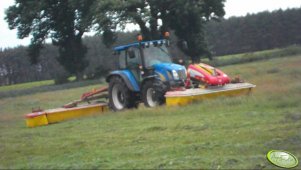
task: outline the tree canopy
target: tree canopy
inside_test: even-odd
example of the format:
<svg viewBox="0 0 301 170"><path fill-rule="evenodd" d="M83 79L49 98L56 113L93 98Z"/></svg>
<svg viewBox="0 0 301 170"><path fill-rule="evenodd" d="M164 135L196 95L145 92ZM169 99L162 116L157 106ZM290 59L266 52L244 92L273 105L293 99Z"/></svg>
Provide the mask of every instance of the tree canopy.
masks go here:
<svg viewBox="0 0 301 170"><path fill-rule="evenodd" d="M99 2L98 11L108 10L103 17L104 13L96 14L96 21L107 28L104 33L108 32L112 36L106 38L115 38L114 32L118 27L123 28L128 23L135 23L139 25L141 32L146 40L155 39L159 39L164 32L173 30L179 39L187 42L188 46L188 49L183 51L190 56L192 60L198 60L201 55L208 54L207 48L204 36L204 27L205 23L213 19L218 19L225 15L224 6L224 0L191 0L187 1L181 0L132 0L116 1L104 0ZM114 42L113 40L108 42Z"/></svg>
<svg viewBox="0 0 301 170"><path fill-rule="evenodd" d="M93 14L90 12L95 2L94 0L43 0L39 1L35 0L16 0L15 5L9 7L6 13L6 19L11 30L17 28L18 32L18 37L22 39L31 35L31 43L28 50L32 63L37 63L40 50L48 37L51 39L53 44L54 45L59 47L59 54L58 61L69 73L77 75L80 79L80 74L88 64L87 60L85 60L85 55L87 51L86 47L82 43L82 37L84 33L90 30L92 22Z"/></svg>
<svg viewBox="0 0 301 170"><path fill-rule="evenodd" d="M301 28L300 30L301 22L300 18L301 16L301 8L296 9L278 10L271 12L261 12L257 14L248 15L244 17L232 17L226 20L222 20L221 22L209 22L206 26L206 35L208 42L211 46L210 49L214 55L222 55L255 51L258 51L275 48L284 47L294 44L301 44Z"/></svg>
<svg viewBox="0 0 301 170"><path fill-rule="evenodd" d="M208 54L206 43L204 36L204 24L210 20L222 17L225 13L223 8L225 0L191 0L187 1L183 0L110 0L16 0L14 5L10 6L6 12L6 19L10 29L17 29L19 38L31 37L31 43L28 50L32 63L37 63L40 50L44 45L46 39L51 39L53 44L58 47L59 53L57 60L69 73L81 78L81 74L88 65L88 61L84 58L87 52L87 48L82 42L82 38L85 32L94 31L102 35L104 44L109 47L116 41L117 37L116 31L120 31L129 23L133 23L138 24L145 40L156 39L160 38L163 32L173 30L179 39L187 42L188 49L183 51L194 61L197 61L201 55Z"/></svg>
<svg viewBox="0 0 301 170"><path fill-rule="evenodd" d="M296 9L288 9L284 11L280 10L272 12L264 12L252 15L248 15L244 17L238 17L226 19L219 22L211 21L205 24L206 31L205 35L208 42L208 46L213 55L217 56L237 53L258 51L266 49L281 48L296 44L301 44L301 31L300 26L301 8ZM45 44L39 59L39 63L35 65L31 65L27 58L26 47L18 47L11 49L0 49L0 85L5 85L33 81L54 79L60 83L60 76L65 74L66 71L59 64L55 56L59 55L58 47L54 47L53 45ZM88 36L83 38L83 44L88 48L85 59L89 61L89 65L83 72L85 79L93 79L106 76L108 71L112 70L116 64L112 57L108 59L112 53L111 49L105 47L101 40L101 36ZM123 45L135 41L137 32L110 32L107 37L112 35L116 38L118 36L114 45ZM182 55L180 50L172 46L169 48L175 62L177 57ZM292 51L285 49L289 54L299 54L299 46L294 46ZM175 42L174 38L174 34L171 34L171 40ZM244 55L245 58L250 55Z"/></svg>

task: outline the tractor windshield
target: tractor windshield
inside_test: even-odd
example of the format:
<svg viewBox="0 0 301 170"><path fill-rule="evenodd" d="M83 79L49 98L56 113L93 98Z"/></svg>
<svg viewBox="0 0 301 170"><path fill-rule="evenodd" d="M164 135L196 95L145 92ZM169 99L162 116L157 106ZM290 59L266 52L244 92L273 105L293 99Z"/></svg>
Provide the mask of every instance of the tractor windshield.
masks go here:
<svg viewBox="0 0 301 170"><path fill-rule="evenodd" d="M146 67L150 67L155 64L166 63L172 63L171 58L167 49L164 45L160 46L153 46L147 47L143 49L144 53L145 63Z"/></svg>

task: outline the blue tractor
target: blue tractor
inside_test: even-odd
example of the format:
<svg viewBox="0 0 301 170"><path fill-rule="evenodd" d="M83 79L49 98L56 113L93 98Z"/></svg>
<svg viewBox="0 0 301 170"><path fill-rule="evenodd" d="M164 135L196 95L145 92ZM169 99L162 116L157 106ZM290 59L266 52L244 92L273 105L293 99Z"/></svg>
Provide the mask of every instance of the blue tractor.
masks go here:
<svg viewBox="0 0 301 170"><path fill-rule="evenodd" d="M170 44L168 39L159 39L161 40L145 41L140 41L136 43L115 47L113 50L118 61L118 69L113 71L107 76L106 80L109 84L109 105L111 109L117 111L129 108L137 108L139 103L142 101L146 107L154 107L165 103L165 98L164 96L167 91L177 88L182 88L185 86L186 74L186 70L184 66L172 63L172 58L168 50L169 44Z"/></svg>

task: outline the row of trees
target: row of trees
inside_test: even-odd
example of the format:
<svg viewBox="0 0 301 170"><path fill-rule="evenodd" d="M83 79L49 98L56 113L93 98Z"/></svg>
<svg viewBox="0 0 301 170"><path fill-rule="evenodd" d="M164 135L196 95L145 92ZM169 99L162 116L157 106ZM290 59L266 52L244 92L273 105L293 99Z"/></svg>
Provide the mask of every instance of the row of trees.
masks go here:
<svg viewBox="0 0 301 170"><path fill-rule="evenodd" d="M283 47L294 44L301 44L301 8L296 9L280 10L272 12L262 12L257 14L249 15L242 17L233 17L228 19L221 22L211 22L207 24L206 29L208 44L210 44L210 51L215 55L219 55L239 53L254 51L257 51L274 48Z"/></svg>
<svg viewBox="0 0 301 170"><path fill-rule="evenodd" d="M59 76L59 74L65 71L56 61L53 56L57 53L57 49L52 46L49 45L48 44L41 54L41 59L39 63L33 66L28 60L27 55L26 48L21 46L13 49L9 49L1 50L0 55L0 85L4 85L15 84L25 82L52 79Z"/></svg>
<svg viewBox="0 0 301 170"><path fill-rule="evenodd" d="M208 53L205 45L204 32L204 24L210 20L222 17L225 13L223 8L225 0L193 0L189 1L177 0L112 0L29 0L15 0L15 4L9 7L6 13L6 19L10 29L18 29L18 38L32 37L28 51L31 63L36 64L39 62L40 50L44 47L45 39L51 39L53 45L58 48L58 54L57 61L69 73L76 76L78 79L82 79L84 70L90 64L86 58L87 50L87 46L81 41L84 33L93 30L102 35L104 44L109 47L116 41L117 37L116 32L118 28L123 28L129 23L135 23L139 25L141 32L146 40L158 38L163 31L173 30L180 39L187 41L189 50L184 51L196 62L203 53Z"/></svg>
<svg viewBox="0 0 301 170"><path fill-rule="evenodd" d="M58 48L52 45L48 44L41 50L38 64L31 64L28 55L27 48L22 46L10 49L6 49L0 50L0 85L7 85L33 81L54 79L56 83L64 83L68 77L73 75L69 73L57 62L57 57L59 54ZM83 43L87 48L86 60L89 61L89 66L85 68L82 73L86 79L92 79L102 77L106 75L110 69L114 67L116 60L113 60L112 55L112 51L110 48L106 48L105 44L103 44L100 36L92 36L83 38ZM135 41L135 39L137 32L133 32L129 33L119 33L117 42L114 44L123 44Z"/></svg>
<svg viewBox="0 0 301 170"><path fill-rule="evenodd" d="M41 50L41 52L38 64L32 65L28 59L27 48L22 46L10 49L0 50L0 85L6 85L34 81L43 80L54 79L56 83L62 83L66 82L66 78L73 76L66 71L58 62L56 59L59 53L58 48L52 45L48 44ZM109 71L117 67L117 58L113 56L113 52L111 48L106 48L106 45L102 41L102 36L92 36L83 38L83 43L87 48L86 60L89 61L89 66L85 68L82 74L84 75L85 79L93 79L102 77L106 76ZM114 44L114 46L127 44L127 43L136 41L136 36L139 32L135 31L133 32L122 32L118 33L118 38ZM183 53L177 48L172 48L170 51L174 57L175 61L183 57ZM171 35L172 43L170 44L175 44L176 40L176 36Z"/></svg>
<svg viewBox="0 0 301 170"><path fill-rule="evenodd" d="M40 45L44 47L40 52L39 48L33 51L39 43L32 44L29 48L21 47L10 49L0 50L0 85L4 85L32 81L48 79L55 79L58 83L66 81L67 77L74 75L80 76L85 75L85 78L94 78L104 76L108 71L114 67L114 62L111 49L106 47L113 45L125 44L135 41L138 32L127 33L115 32L115 28L124 26L126 22L133 22L138 23L139 19L133 16L137 13L130 13L134 19L129 21L125 19L117 21L112 18L105 21L114 21L114 23L109 23L114 29L111 28L101 32L99 27L92 28L98 30L99 35L83 38L79 38L85 52L83 57L77 57L73 58L73 52L69 54L68 50L64 49L69 47L76 48L73 43L64 48L56 44L59 40L54 39L54 45L46 44L42 40ZM205 29L203 38L199 42L204 50L196 55L195 59L211 51L215 55L219 55L255 51L287 46L293 44L301 44L301 29L299 28L301 24L301 8L299 9L289 9L285 11L264 12L254 15L248 15L245 17L235 17L219 22L201 20L207 24L201 26ZM152 33L152 27L149 25L150 19L149 16L144 22L145 25L144 32L146 39L159 38L161 29L163 32L164 24L159 24L160 18L157 21L157 33ZM172 55L176 58L181 58L186 54L180 53L179 49L175 48L178 40L186 40L183 38L176 38L177 31L173 28L172 34L173 44L171 49ZM17 27L17 28L32 34L30 30L39 28L29 28L25 25L21 28ZM28 54L39 54L39 58L31 57L31 63L28 59ZM83 67L80 72L71 72L71 68L79 68ZM101 3L113 3L112 5L119 5L114 3L116 1L104 1ZM195 28L191 28L187 26L187 30L183 31L185 34ZM94 20L94 22L104 23L105 17L100 21ZM207 39L209 50L206 49L206 41ZM190 48L193 47L193 42L189 42ZM93 9L100 6L94 4ZM99 14L93 18L101 18ZM75 34L80 33L75 29ZM77 65L76 62L84 61ZM139 2L134 0L128 2ZM111 10L112 6L106 8ZM20 8L17 2L16 7ZM16 19L14 22L21 22ZM140 28L144 24L140 23ZM52 30L50 34L55 34ZM32 62L38 64L31 65ZM70 65L70 70L66 69ZM192 49L195 51L198 47ZM60 62L69 62L64 64ZM114 15L109 13L108 16ZM39 32L33 34L38 35ZM65 38L69 38L68 34ZM195 43L198 42L195 38ZM140 10L137 11L142 14Z"/></svg>

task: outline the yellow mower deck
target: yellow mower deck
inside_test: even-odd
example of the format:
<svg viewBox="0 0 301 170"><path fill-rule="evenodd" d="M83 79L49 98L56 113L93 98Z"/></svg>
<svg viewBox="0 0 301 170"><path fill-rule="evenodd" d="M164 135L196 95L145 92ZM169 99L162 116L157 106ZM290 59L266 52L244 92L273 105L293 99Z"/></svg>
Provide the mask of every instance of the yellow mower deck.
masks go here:
<svg viewBox="0 0 301 170"><path fill-rule="evenodd" d="M206 88L206 89L199 88L195 89L189 89L182 91L172 91L168 92L165 94L166 100L166 105L169 106L182 106L196 101L200 101L204 100L218 97L223 96L236 96L249 94L251 92L252 88L256 87L255 85L248 83L238 83L234 84L228 84L223 86Z"/></svg>
<svg viewBox="0 0 301 170"><path fill-rule="evenodd" d="M166 100L166 105L169 106L186 105L193 102L198 101L206 100L207 99L214 98L222 96L235 96L249 94L253 88L257 86L247 83L238 83L236 84L229 84L222 86L216 87L212 87L204 89L200 88L196 89L187 89L183 91L170 91L165 94ZM108 106L105 102L100 104L89 104L78 106L71 108L60 108L30 113L26 115L26 125L29 127L33 127L51 124L67 120L85 116L95 114L102 114L108 110Z"/></svg>
<svg viewBox="0 0 301 170"><path fill-rule="evenodd" d="M72 108L63 108L51 109L43 111L38 112L30 113L26 115L26 125L29 127L34 127L39 126L46 125L63 121L76 118L94 114L101 114L106 111L108 110L108 108L107 104L91 104L87 105L84 105Z"/></svg>

